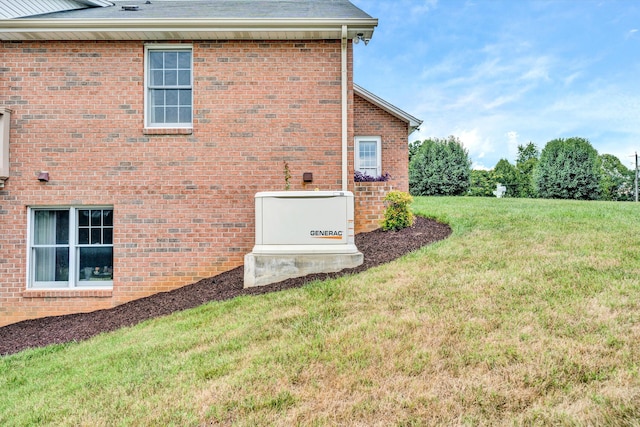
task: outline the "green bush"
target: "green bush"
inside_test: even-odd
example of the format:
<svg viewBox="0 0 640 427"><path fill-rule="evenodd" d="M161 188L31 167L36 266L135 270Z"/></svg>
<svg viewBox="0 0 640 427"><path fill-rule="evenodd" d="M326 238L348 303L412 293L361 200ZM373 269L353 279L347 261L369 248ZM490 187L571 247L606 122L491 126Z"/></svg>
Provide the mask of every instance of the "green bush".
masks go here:
<svg viewBox="0 0 640 427"><path fill-rule="evenodd" d="M412 196L405 192L393 190L386 195L385 200L386 208L384 214L384 218L381 223L382 229L386 231L391 230L399 230L413 225L414 220L414 216L411 211L409 206L413 201Z"/></svg>
<svg viewBox="0 0 640 427"><path fill-rule="evenodd" d="M436 138L424 140L421 144L415 142L410 148L412 154L409 166L409 186L411 194L417 196L447 196L462 195L466 193L470 186L470 179L471 163L467 151L456 137L451 136L445 140Z"/></svg>
<svg viewBox="0 0 640 427"><path fill-rule="evenodd" d="M478 197L495 197L492 191L495 191L497 181L493 170L477 170L473 169L470 174L470 187L466 195Z"/></svg>
<svg viewBox="0 0 640 427"><path fill-rule="evenodd" d="M534 180L539 196L543 198L572 199L595 200L599 199L601 190L600 186L601 172L600 159L597 152L587 139L574 137L566 139L556 139L549 142L542 151L539 161L534 172Z"/></svg>

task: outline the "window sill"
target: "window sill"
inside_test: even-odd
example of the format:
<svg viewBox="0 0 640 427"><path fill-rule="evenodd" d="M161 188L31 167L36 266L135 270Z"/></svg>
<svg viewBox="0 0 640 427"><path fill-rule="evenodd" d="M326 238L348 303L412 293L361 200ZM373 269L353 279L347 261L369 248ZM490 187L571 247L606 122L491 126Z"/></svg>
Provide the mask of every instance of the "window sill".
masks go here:
<svg viewBox="0 0 640 427"><path fill-rule="evenodd" d="M143 134L148 135L189 135L193 134L193 128L143 128Z"/></svg>
<svg viewBox="0 0 640 427"><path fill-rule="evenodd" d="M29 289L22 292L22 297L25 298L109 298L113 296L113 289L88 289L70 288L68 289Z"/></svg>

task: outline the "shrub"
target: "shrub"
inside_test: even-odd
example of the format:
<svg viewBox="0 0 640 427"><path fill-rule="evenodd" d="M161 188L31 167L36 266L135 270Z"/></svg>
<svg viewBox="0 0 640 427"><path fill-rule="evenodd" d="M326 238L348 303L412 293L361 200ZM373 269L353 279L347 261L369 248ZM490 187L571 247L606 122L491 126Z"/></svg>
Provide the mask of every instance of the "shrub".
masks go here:
<svg viewBox="0 0 640 427"><path fill-rule="evenodd" d="M608 154L604 154L600 156L601 164L601 169L602 175L600 184L601 190L601 200L622 201L632 201L634 198L634 186L635 172L629 169L615 156Z"/></svg>
<svg viewBox="0 0 640 427"><path fill-rule="evenodd" d="M534 180L539 196L545 198L598 200L600 193L600 186L601 172L600 159L597 152L586 138L556 139L549 142L542 151L540 159L534 172Z"/></svg>
<svg viewBox="0 0 640 427"><path fill-rule="evenodd" d="M516 167L505 159L501 159L494 168L494 176L496 180L496 183L500 183L506 187L506 192L503 197L515 197L519 196L519 184L518 180L519 176ZM495 185L493 189L495 191Z"/></svg>
<svg viewBox="0 0 640 427"><path fill-rule="evenodd" d="M496 184L498 181L493 170L471 170L470 177L470 187L466 195L480 197L496 197L493 193L496 189Z"/></svg>
<svg viewBox="0 0 640 427"><path fill-rule="evenodd" d="M410 210L409 206L413 201L412 196L405 192L393 190L386 195L385 200L386 208L384 214L384 218L381 223L381 226L384 231L392 230L396 231L413 225L414 220L414 216Z"/></svg>
<svg viewBox="0 0 640 427"><path fill-rule="evenodd" d="M354 182L385 182L389 180L391 176L387 173L377 177L373 177L365 173L359 171L355 171L354 176Z"/></svg>
<svg viewBox="0 0 640 427"><path fill-rule="evenodd" d="M420 146L411 148L414 152L409 165L409 185L411 194L418 196L447 196L462 195L466 193L470 186L470 179L471 163L468 153L457 138L450 136L447 140L442 140L437 138L425 140Z"/></svg>

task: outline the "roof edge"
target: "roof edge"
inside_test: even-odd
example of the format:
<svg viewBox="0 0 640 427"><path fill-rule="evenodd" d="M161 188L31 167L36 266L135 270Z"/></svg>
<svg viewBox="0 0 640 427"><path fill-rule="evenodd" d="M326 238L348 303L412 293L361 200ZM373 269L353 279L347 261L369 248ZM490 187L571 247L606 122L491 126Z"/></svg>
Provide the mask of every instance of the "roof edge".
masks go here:
<svg viewBox="0 0 640 427"><path fill-rule="evenodd" d="M371 103L386 111L395 117L407 123L409 127L409 134L413 133L423 122L422 120L418 119L410 114L390 103L354 83L353 85L354 89L354 93Z"/></svg>
<svg viewBox="0 0 640 427"><path fill-rule="evenodd" d="M323 33L322 38L340 39L341 30L344 25L348 30L348 38L352 39L360 34L366 38L371 38L379 20L372 18L359 18L341 19L312 18L246 19L235 18L219 19L184 18L140 19L96 19L90 20L33 18L0 20L0 40L51 40L62 39L69 34L75 34L74 39L98 40L109 39L113 40L138 38L143 39L153 38L160 34L174 34L175 39L189 37L189 33L209 34L214 38L221 33L232 34L231 38L244 39L265 39L264 33L294 33L299 34L306 33L310 35Z"/></svg>

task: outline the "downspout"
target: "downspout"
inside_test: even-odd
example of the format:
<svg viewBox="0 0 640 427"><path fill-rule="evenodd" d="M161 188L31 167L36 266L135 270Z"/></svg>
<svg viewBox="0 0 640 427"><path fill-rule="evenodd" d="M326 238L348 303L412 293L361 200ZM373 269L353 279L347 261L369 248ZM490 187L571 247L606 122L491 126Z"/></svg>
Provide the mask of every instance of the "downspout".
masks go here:
<svg viewBox="0 0 640 427"><path fill-rule="evenodd" d="M5 181L10 177L9 169L10 165L9 160L9 148L10 126L10 116L12 111L6 108L0 106L0 189L4 187Z"/></svg>
<svg viewBox="0 0 640 427"><path fill-rule="evenodd" d="M342 25L341 46L341 66L342 116L342 191L347 191L348 187L348 155L347 151L348 147L348 86L347 51L348 46L347 33L347 25Z"/></svg>

